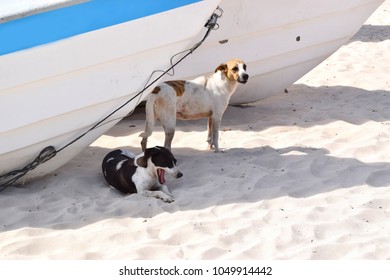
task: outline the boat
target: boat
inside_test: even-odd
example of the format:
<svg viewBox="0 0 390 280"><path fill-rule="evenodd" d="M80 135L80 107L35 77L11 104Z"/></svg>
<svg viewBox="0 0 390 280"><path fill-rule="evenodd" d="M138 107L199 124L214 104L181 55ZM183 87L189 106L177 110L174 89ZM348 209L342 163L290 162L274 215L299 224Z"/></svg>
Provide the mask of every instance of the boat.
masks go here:
<svg viewBox="0 0 390 280"><path fill-rule="evenodd" d="M46 175L61 167L135 108L151 89L151 85L163 77L160 72L171 68L171 64L183 59L197 42L197 35L210 30L205 25L219 4L220 0L177 0L167 1L145 0L139 1L117 0L1 0L0 9L0 185L20 184Z"/></svg>
<svg viewBox="0 0 390 280"><path fill-rule="evenodd" d="M196 53L178 67L176 79L189 79L209 73L217 65L234 57L241 58L247 63L250 76L249 82L244 86L240 86L230 100L230 104L241 104L250 103L261 100L284 90L328 57L349 40L360 28L371 14L379 7L383 0L301 0L297 1L285 0L266 1L262 0L222 0L220 6L223 10L223 16L218 20L219 29L213 32L208 39Z"/></svg>
<svg viewBox="0 0 390 280"><path fill-rule="evenodd" d="M231 99L231 104L243 104L258 101L283 90L307 73L343 45L357 32L364 22L384 0L301 0L297 1L281 0L268 1L262 0L182 0L162 1L148 0L138 1L116 0L2 0L2 5L7 2L19 6L15 9L0 10L0 161L0 184L21 183L46 175L66 163L135 108L150 93L152 81L168 79L165 75L153 80L157 69L171 69L172 60L182 62L175 66L175 79L188 79L207 74L217 65L234 57L242 58L246 61L251 78L247 84L239 87ZM202 30L207 19L211 20L214 31L210 33L206 41ZM23 1L35 6L21 9ZM183 50L190 50L184 61ZM218 13L213 12L219 6Z"/></svg>

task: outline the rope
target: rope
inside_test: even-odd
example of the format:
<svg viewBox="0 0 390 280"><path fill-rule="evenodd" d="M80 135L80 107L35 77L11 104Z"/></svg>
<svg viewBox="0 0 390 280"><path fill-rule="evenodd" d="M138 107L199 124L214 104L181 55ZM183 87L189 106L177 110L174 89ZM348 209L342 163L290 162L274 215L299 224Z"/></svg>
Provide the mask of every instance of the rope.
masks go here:
<svg viewBox="0 0 390 280"><path fill-rule="evenodd" d="M57 152L53 146L49 146L45 148L40 152L40 154L35 158L36 159L21 169L15 170L1 176L0 178L0 182L4 180L9 180L1 184L5 186L0 190L0 192L7 188L10 184L11 185L24 176L30 171L34 169L43 163L49 160L55 156Z"/></svg>
<svg viewBox="0 0 390 280"><path fill-rule="evenodd" d="M95 129L102 125L104 125L113 120L106 122L109 118L133 101L137 97L141 98L142 94L161 78L165 75L174 76L174 68L203 44L211 31L220 28L216 21L223 15L223 11L220 7L216 7L220 14L214 12L204 26L207 30L203 38L192 47L176 54L171 57L170 62L171 66L166 70L155 70L149 77L143 89L135 95L90 128L86 131L57 150L52 146L45 147L34 160L23 168L9 172L0 176L0 185L5 187L0 189L1 192L24 176L28 173L57 155L57 154L73 144ZM177 62L173 63L174 58L179 55L184 53L187 52L184 56L180 58ZM150 82L153 76L156 72L163 72L159 76ZM133 111L124 116L116 119L117 120L132 114ZM172 74L168 73L172 70Z"/></svg>

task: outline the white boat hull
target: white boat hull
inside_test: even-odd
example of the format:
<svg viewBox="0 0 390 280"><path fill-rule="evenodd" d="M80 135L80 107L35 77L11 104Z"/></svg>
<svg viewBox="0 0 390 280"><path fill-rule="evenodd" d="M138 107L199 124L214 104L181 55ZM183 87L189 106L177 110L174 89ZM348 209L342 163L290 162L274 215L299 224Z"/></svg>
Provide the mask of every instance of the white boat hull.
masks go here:
<svg viewBox="0 0 390 280"><path fill-rule="evenodd" d="M186 49L194 44L194 38L201 31L205 31L204 24L218 4L218 0L209 0L120 24L80 35L50 44L8 54L0 57L0 175L19 169L32 162L45 147L52 146L59 152L56 156L27 173L18 183L26 182L52 172L67 162L90 144L136 107L139 102L148 94L151 88L146 90L142 95L136 96L144 87L153 71L160 69L165 70L169 67L171 56ZM89 129L99 121L132 98L134 99L94 129L67 148L66 145ZM191 24L183 25L189 18L194 20ZM161 74L157 73L153 76L152 80ZM4 178L0 185L8 182Z"/></svg>
<svg viewBox="0 0 390 280"><path fill-rule="evenodd" d="M188 60L183 64L177 72L177 79L187 79L210 73L215 66L234 57L241 58L247 62L250 79L246 85L240 86L231 99L231 104L238 104L254 102L263 99L283 90L307 73L343 45L357 32L364 22L379 6L384 0L301 0L297 1L283 0L268 1L256 0L222 0L220 6L224 11L223 16L218 22L220 27L217 31L213 32L205 44Z"/></svg>

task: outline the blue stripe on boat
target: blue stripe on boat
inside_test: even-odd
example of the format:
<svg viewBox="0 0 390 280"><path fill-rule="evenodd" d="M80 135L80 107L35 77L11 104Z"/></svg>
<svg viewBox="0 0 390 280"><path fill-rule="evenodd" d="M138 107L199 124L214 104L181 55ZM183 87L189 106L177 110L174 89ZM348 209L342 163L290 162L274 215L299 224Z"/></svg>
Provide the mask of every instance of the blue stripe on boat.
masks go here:
<svg viewBox="0 0 390 280"><path fill-rule="evenodd" d="M0 24L0 56L6 54L37 46L63 39L80 34L103 28L155 14L201 1L202 0L144 0L140 1L120 0L93 0L85 3L38 14Z"/></svg>

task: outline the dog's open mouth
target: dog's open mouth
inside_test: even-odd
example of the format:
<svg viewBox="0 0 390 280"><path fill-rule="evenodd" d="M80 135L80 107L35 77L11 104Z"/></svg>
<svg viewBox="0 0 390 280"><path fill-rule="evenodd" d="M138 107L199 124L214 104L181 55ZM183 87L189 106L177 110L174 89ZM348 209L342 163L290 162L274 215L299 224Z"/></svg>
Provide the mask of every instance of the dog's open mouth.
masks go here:
<svg viewBox="0 0 390 280"><path fill-rule="evenodd" d="M157 170L158 178L160 184L164 184L165 182L165 176L164 178L165 171L162 169L158 168Z"/></svg>

